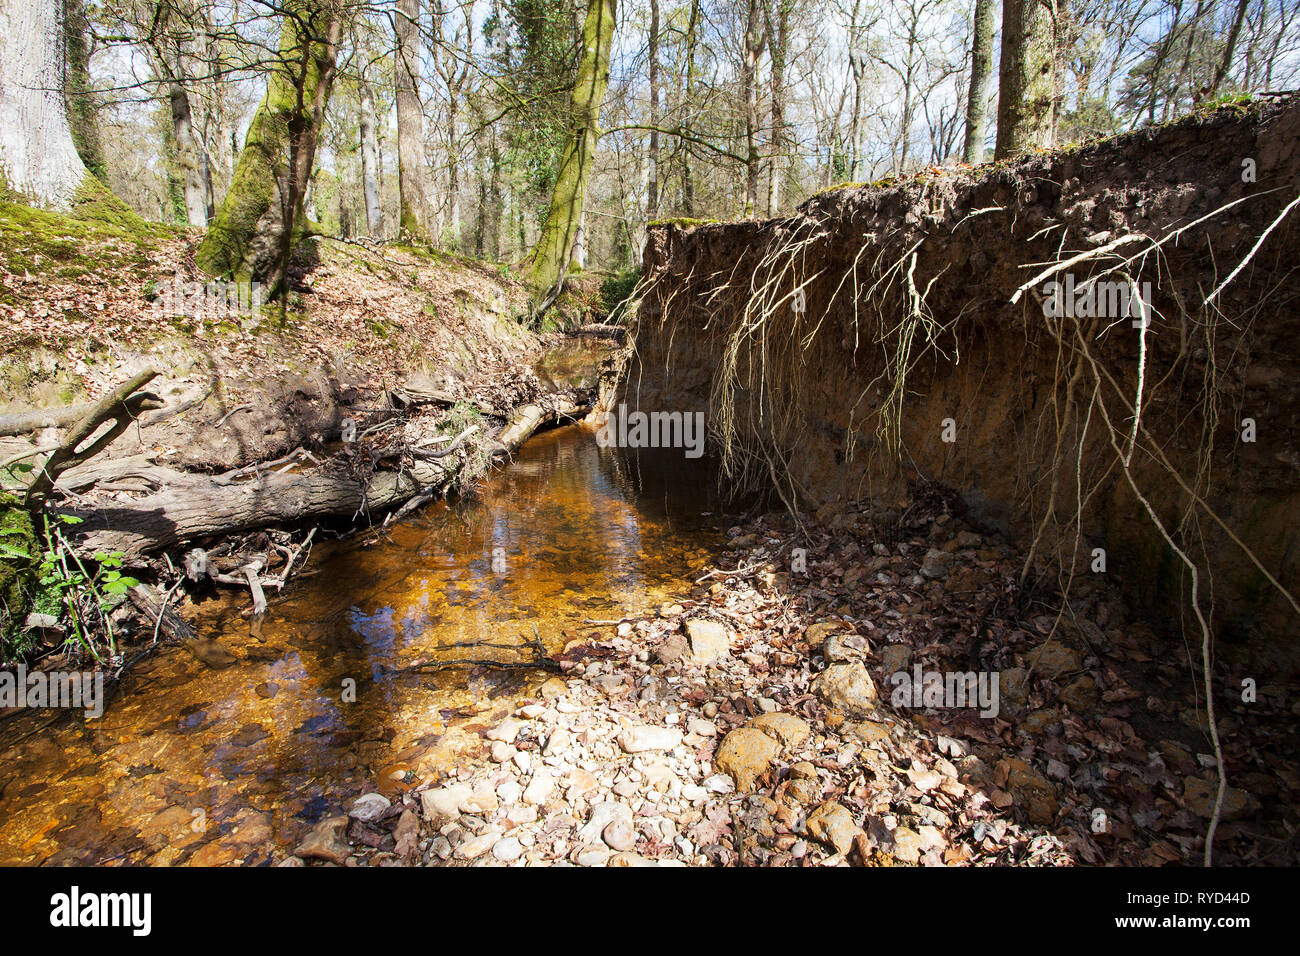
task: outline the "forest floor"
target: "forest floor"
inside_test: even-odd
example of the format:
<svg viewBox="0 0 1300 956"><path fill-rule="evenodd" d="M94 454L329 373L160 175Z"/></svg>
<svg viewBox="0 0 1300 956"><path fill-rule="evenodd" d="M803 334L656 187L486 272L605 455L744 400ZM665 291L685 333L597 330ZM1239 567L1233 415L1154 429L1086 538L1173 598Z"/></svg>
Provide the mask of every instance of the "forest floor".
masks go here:
<svg viewBox="0 0 1300 956"><path fill-rule="evenodd" d="M439 742L458 751L458 766L437 787L423 783L403 795L362 794L347 812L320 822L282 866L310 860L341 864L554 865L1198 865L1217 785L1194 668L1187 660L1152 660L1150 629L1105 585L1078 588L1066 607L1049 589L1032 595L1015 587L1023 555L994 537L982 536L955 515L951 499L928 493L901 512L864 504L826 515L806 539L786 516L764 516L733 526L714 566L674 601L570 641L560 659L564 676L545 679L528 696L482 707L464 740ZM1216 843L1216 863L1295 865L1296 687L1269 684L1251 705L1217 694L1229 781ZM998 678L995 708L899 695L933 674L988 671ZM807 546L806 573L787 571L796 545Z"/></svg>

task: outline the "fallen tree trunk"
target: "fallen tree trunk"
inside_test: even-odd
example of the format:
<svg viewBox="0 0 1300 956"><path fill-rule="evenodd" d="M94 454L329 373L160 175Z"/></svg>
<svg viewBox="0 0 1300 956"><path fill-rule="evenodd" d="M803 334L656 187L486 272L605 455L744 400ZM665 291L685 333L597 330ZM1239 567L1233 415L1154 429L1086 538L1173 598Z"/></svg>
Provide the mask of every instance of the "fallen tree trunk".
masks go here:
<svg viewBox="0 0 1300 956"><path fill-rule="evenodd" d="M75 424L98 407L99 403L84 403L74 405L43 409L36 409L0 414L0 436L14 436L26 434L49 427L62 428ZM165 403L155 395L142 393L127 401L127 406L135 416L145 411L165 409Z"/></svg>
<svg viewBox="0 0 1300 956"><path fill-rule="evenodd" d="M340 468L326 467L299 474L267 474L242 482L221 484L223 476L201 476L154 467L149 470L151 478L163 480L160 490L135 499L57 508L61 512L82 518L70 537L79 550L120 552L130 561L192 541L272 525L330 516L353 518L383 512L417 495L447 486L456 473L458 457L441 459L418 458L402 471L378 471L364 482ZM496 451L512 452L545 423L576 420L589 412L590 407L559 399L518 408L494 442Z"/></svg>
<svg viewBox="0 0 1300 956"><path fill-rule="evenodd" d="M576 336L586 336L612 339L622 342L625 338L628 330L622 326L594 323L584 325L571 330L569 334Z"/></svg>

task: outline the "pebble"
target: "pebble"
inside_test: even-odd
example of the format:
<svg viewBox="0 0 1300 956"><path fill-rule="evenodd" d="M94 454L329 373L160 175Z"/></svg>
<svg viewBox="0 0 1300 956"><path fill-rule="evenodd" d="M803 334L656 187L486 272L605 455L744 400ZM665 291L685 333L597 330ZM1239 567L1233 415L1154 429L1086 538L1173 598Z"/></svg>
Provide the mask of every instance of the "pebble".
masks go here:
<svg viewBox="0 0 1300 956"><path fill-rule="evenodd" d="M492 853L495 858L503 862L512 862L520 858L523 854L523 847L518 839L512 836L508 836L497 841L492 847Z"/></svg>
<svg viewBox="0 0 1300 956"><path fill-rule="evenodd" d="M630 753L671 750L681 742L683 735L679 729L651 726L635 726L624 729L617 738L619 744L625 752Z"/></svg>
<svg viewBox="0 0 1300 956"><path fill-rule="evenodd" d="M358 798L354 803L348 814L353 819L366 823L372 822L384 814L391 806L391 801L380 793L368 793Z"/></svg>
<svg viewBox="0 0 1300 956"><path fill-rule="evenodd" d="M486 739L510 744L515 741L522 727L521 722L508 718L490 730L485 735Z"/></svg>
<svg viewBox="0 0 1300 956"><path fill-rule="evenodd" d="M545 802L555 788L555 780L552 774L547 769L541 769L533 774L531 781L523 792L523 799L527 804L539 805Z"/></svg>

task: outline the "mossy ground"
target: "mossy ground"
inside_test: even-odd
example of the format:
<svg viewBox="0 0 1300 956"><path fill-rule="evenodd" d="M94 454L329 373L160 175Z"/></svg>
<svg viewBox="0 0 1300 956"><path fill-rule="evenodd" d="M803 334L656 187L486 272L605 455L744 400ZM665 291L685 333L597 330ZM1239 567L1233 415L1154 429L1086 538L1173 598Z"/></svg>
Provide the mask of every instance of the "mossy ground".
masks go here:
<svg viewBox="0 0 1300 956"><path fill-rule="evenodd" d="M172 227L146 221L133 212L98 180L88 176L77 193L72 207L67 213L38 209L7 199L0 201L0 268L15 276L50 275L56 279L74 280L84 275L109 270L128 269L143 277L150 273L152 256L160 243L179 235ZM0 287L0 301L13 306L13 293Z"/></svg>
<svg viewBox="0 0 1300 956"><path fill-rule="evenodd" d="M35 569L39 558L37 539L30 515L13 496L0 494L0 660L10 660L22 653L27 642L24 627L27 615L37 601Z"/></svg>

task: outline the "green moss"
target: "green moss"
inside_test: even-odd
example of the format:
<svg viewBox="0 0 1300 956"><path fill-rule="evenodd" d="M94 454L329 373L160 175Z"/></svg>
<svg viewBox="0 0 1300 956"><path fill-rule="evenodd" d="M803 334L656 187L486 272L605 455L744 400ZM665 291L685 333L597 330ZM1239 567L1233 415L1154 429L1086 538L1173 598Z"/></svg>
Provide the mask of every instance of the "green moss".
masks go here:
<svg viewBox="0 0 1300 956"><path fill-rule="evenodd" d="M71 208L67 212L39 209L16 202L0 201L0 264L9 273L52 274L59 278L72 279L110 269L147 266L150 257L160 242L177 234L170 227L146 221L131 210L96 178L88 175L75 195Z"/></svg>
<svg viewBox="0 0 1300 956"><path fill-rule="evenodd" d="M9 661L26 650L26 636L23 630L28 612L32 608L36 589L35 570L39 560L39 546L30 515L12 495L0 494L0 656Z"/></svg>
<svg viewBox="0 0 1300 956"><path fill-rule="evenodd" d="M654 220L648 223L646 227L662 227L669 226L687 230L701 226L716 223L720 220L714 219L698 219L683 217L676 217L674 218L665 218Z"/></svg>
<svg viewBox="0 0 1300 956"><path fill-rule="evenodd" d="M820 196L846 190L863 188L869 184L863 182L844 182L824 188L813 195Z"/></svg>

